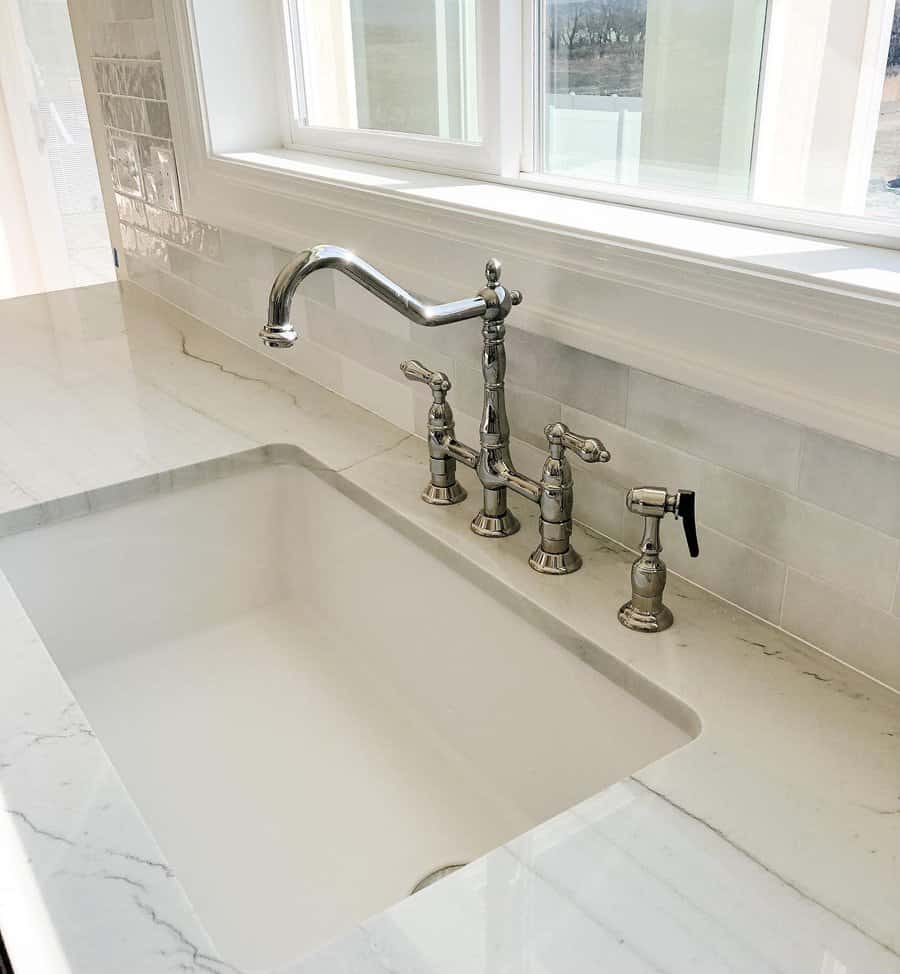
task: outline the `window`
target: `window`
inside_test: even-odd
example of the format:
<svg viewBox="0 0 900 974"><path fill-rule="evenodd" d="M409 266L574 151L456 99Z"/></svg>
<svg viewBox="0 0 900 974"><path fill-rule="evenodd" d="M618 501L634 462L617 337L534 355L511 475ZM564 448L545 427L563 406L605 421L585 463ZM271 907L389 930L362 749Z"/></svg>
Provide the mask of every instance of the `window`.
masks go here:
<svg viewBox="0 0 900 974"><path fill-rule="evenodd" d="M749 192L767 0L597 0L593 2L545 0L543 21L542 170L588 180L628 185L675 188L746 198Z"/></svg>
<svg viewBox="0 0 900 974"><path fill-rule="evenodd" d="M296 112L300 124L321 127L359 129L435 137L455 141L478 142L477 79L476 63L477 33L475 0L441 0L435 3L410 4L404 0L353 0L347 5L339 3L294 4L292 31L297 89ZM316 84L316 79L330 77L330 84Z"/></svg>
<svg viewBox="0 0 900 974"><path fill-rule="evenodd" d="M394 160L434 163L442 160L456 168L488 173L497 169L496 142L481 137L480 125L486 99L482 94L497 73L487 59L488 45L478 37L490 25L477 0L318 0L287 0L285 7L285 37L287 42L292 144L300 147L384 155Z"/></svg>
<svg viewBox="0 0 900 974"><path fill-rule="evenodd" d="M484 178L744 222L894 243L900 231L900 0L282 0L279 49L283 102L280 144L287 148L372 159L406 167ZM239 0L226 0L237 16L249 17ZM263 116L264 89L256 97Z"/></svg>

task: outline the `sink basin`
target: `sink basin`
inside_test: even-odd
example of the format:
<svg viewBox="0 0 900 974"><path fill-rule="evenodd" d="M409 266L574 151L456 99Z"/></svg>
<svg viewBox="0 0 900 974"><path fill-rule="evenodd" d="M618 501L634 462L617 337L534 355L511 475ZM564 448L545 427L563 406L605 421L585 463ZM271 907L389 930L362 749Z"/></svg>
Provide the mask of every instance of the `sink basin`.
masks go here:
<svg viewBox="0 0 900 974"><path fill-rule="evenodd" d="M437 869L472 860L687 742L688 722L659 714L576 656L563 637L487 589L499 585L472 568L462 575L438 541L390 519L378 503L341 480L298 462L259 462L184 488L168 490L5 538L0 544L0 563L223 958L242 970L263 971L283 966L410 894L415 884Z"/></svg>

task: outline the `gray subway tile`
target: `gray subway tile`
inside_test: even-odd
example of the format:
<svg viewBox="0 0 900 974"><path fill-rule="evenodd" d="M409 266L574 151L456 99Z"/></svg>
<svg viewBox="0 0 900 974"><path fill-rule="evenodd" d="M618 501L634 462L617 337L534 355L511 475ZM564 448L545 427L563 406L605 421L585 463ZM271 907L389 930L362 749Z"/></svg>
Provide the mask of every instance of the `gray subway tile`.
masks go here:
<svg viewBox="0 0 900 974"><path fill-rule="evenodd" d="M98 58L92 58L92 66L96 85L98 93L118 93L118 88L116 83L112 79L114 69L113 65L118 63Z"/></svg>
<svg viewBox="0 0 900 974"><path fill-rule="evenodd" d="M368 326L341 312L310 303L307 318L311 339L338 352L369 369L404 383L399 367L402 360L414 358L426 361L431 368L446 372L455 383L454 362L443 354L425 350L413 343L405 341ZM413 390L427 395L426 387L416 385Z"/></svg>
<svg viewBox="0 0 900 974"><path fill-rule="evenodd" d="M116 190L127 195L140 196L143 191L142 173L139 158L139 148L136 140L132 137L125 135L110 135L108 137L108 148L114 186Z"/></svg>
<svg viewBox="0 0 900 974"><path fill-rule="evenodd" d="M900 556L900 541L859 523L720 467L708 465L698 495L698 514L709 526L848 593L855 593L866 602L886 611L891 606Z"/></svg>
<svg viewBox="0 0 900 974"><path fill-rule="evenodd" d="M184 245L193 251L211 260L217 261L221 259L221 238L219 229L211 225L189 218L186 222L186 232L184 240Z"/></svg>
<svg viewBox="0 0 900 974"><path fill-rule="evenodd" d="M214 295L219 299L235 308L243 310L240 301L240 289L243 282L222 265L208 261L178 246L169 248L171 271L177 277L189 282L206 293Z"/></svg>
<svg viewBox="0 0 900 974"><path fill-rule="evenodd" d="M170 211L161 209L149 204L145 204L145 211L149 229L154 233L180 244L184 235L184 224L187 219Z"/></svg>
<svg viewBox="0 0 900 974"><path fill-rule="evenodd" d="M625 511L623 491L619 485L608 479L605 475L604 465L597 464L587 465L574 458L571 462L575 484L574 491L574 518L580 523L599 533L619 542L623 540Z"/></svg>
<svg viewBox="0 0 900 974"><path fill-rule="evenodd" d="M146 231L135 227L136 251L137 255L146 259L166 270L170 269L169 251L166 242Z"/></svg>
<svg viewBox="0 0 900 974"><path fill-rule="evenodd" d="M132 34L133 56L145 59L160 59L160 49L155 24L153 19L131 22Z"/></svg>
<svg viewBox="0 0 900 974"><path fill-rule="evenodd" d="M507 335L507 351L509 378L520 386L529 388L547 397L617 423L624 423L627 394L628 367L562 344L545 337L511 328Z"/></svg>
<svg viewBox="0 0 900 974"><path fill-rule="evenodd" d="M144 204L141 200L134 199L116 192L115 197L118 213L121 221L147 229L147 215Z"/></svg>
<svg viewBox="0 0 900 974"><path fill-rule="evenodd" d="M125 58L138 56L136 40L136 25L131 22L108 22L94 24L92 30L92 52L95 56L110 58Z"/></svg>
<svg viewBox="0 0 900 974"><path fill-rule="evenodd" d="M210 260L220 260L222 248L220 232L218 228L212 226L182 215L147 204L145 208L149 229L153 232L185 248Z"/></svg>
<svg viewBox="0 0 900 974"><path fill-rule="evenodd" d="M85 0L87 9L88 19L88 23L92 24L103 23L113 20L113 0Z"/></svg>
<svg viewBox="0 0 900 974"><path fill-rule="evenodd" d="M629 392L627 426L648 437L785 490L794 491L798 478L803 428L728 400L639 371L632 371Z"/></svg>
<svg viewBox="0 0 900 974"><path fill-rule="evenodd" d="M111 0L111 15L116 20L147 20L153 18L153 9L152 0Z"/></svg>
<svg viewBox="0 0 900 974"><path fill-rule="evenodd" d="M149 133L158 138L171 139L172 133L169 113L167 103L160 101L145 101L144 105Z"/></svg>
<svg viewBox="0 0 900 974"><path fill-rule="evenodd" d="M156 61L138 61L128 63L128 68L125 72L125 83L128 89L126 93L152 100L161 101L166 98L165 85L160 62Z"/></svg>
<svg viewBox="0 0 900 974"><path fill-rule="evenodd" d="M693 489L699 491L709 464L701 459L652 441L624 427L563 404L562 420L579 434L600 437L611 454L610 462L593 468L605 479L616 485L624 505L624 490L636 486L659 486L673 489Z"/></svg>
<svg viewBox="0 0 900 974"><path fill-rule="evenodd" d="M123 247L127 253L137 254L137 247L136 228L132 225L120 223L120 229Z"/></svg>
<svg viewBox="0 0 900 974"><path fill-rule="evenodd" d="M818 505L900 538L900 459L810 430L806 432L799 482L798 493Z"/></svg>
<svg viewBox="0 0 900 974"><path fill-rule="evenodd" d="M362 288L354 281L339 273L332 273L335 305L341 312L397 338L411 340L413 328L425 331L413 325L401 314Z"/></svg>
<svg viewBox="0 0 900 974"><path fill-rule="evenodd" d="M842 660L900 691L900 618L887 612L878 612L859 600L791 568L788 575L782 621L784 628Z"/></svg>
<svg viewBox="0 0 900 974"><path fill-rule="evenodd" d="M109 95L103 94L100 98L104 120L107 126L123 131L138 134L149 134L150 129L146 104L142 99L116 95Z"/></svg>
<svg viewBox="0 0 900 974"><path fill-rule="evenodd" d="M159 61L146 61L100 58L93 58L93 69L99 93L160 101L165 99L165 89L161 67Z"/></svg>
<svg viewBox="0 0 900 974"><path fill-rule="evenodd" d="M174 212L181 212L180 192L178 182L174 145L171 141L143 138L138 140L138 144L144 187L144 197L147 202Z"/></svg>

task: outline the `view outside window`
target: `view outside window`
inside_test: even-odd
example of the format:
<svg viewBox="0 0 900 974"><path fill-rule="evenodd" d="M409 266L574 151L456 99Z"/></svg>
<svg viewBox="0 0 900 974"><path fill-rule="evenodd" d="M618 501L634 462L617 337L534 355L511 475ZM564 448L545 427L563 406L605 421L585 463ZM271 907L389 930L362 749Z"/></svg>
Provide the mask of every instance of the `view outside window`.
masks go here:
<svg viewBox="0 0 900 974"><path fill-rule="evenodd" d="M568 0L548 0L545 11L544 169L572 176L635 184L638 180L647 0L609 0L602 2L572 2Z"/></svg>
<svg viewBox="0 0 900 974"><path fill-rule="evenodd" d="M895 220L900 218L900 0L898 0L894 15L886 67L883 93L874 151L867 203L867 215Z"/></svg>
<svg viewBox="0 0 900 974"><path fill-rule="evenodd" d="M538 171L572 180L632 188L649 196L681 197L685 202L744 203L821 214L864 216L900 222L900 0L519 0L533 5L541 29L534 74L540 120L532 149ZM508 50L516 54L518 38L477 37L478 0L294 0L302 51L300 125L423 136L450 141L478 142L478 45L483 43L495 61ZM886 66L879 62L886 49L891 9L894 15ZM532 94L524 80L523 99Z"/></svg>
<svg viewBox="0 0 900 974"><path fill-rule="evenodd" d="M745 198L749 191L767 0L545 0L543 7L544 64L543 169L563 175L633 185L679 188Z"/></svg>
<svg viewBox="0 0 900 974"><path fill-rule="evenodd" d="M341 0L331 3L306 2L300 4L300 22L305 38L315 38L304 45L303 53L308 119L310 125L422 135L457 141L478 141L477 84L476 0L431 0L425 3L411 3L406 0Z"/></svg>
<svg viewBox="0 0 900 974"><path fill-rule="evenodd" d="M573 0L544 0L545 71L543 168L567 176L649 187L674 188L745 198L749 194L767 0Z"/></svg>

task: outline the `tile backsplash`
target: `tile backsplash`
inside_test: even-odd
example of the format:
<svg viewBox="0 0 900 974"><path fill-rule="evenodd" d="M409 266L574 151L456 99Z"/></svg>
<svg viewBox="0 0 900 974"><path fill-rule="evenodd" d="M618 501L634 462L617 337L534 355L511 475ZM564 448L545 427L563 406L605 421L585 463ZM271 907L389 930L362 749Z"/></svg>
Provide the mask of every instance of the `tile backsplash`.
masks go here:
<svg viewBox="0 0 900 974"><path fill-rule="evenodd" d="M639 538L641 520L624 512L623 489L642 483L697 489L701 558L690 560L674 522L663 528L669 568L900 690L900 459L854 445L732 402L517 329L510 318L508 397L517 461L527 473L538 474L543 456L541 429L557 418L581 432L601 435L614 457L604 468L576 465L576 516L583 524L633 547ZM85 0L90 10L93 70L101 104L128 269L133 280L255 348L273 275L290 255L267 243L194 220L181 212L177 167L151 0ZM402 380L399 361L414 356L450 374L459 437L472 441L481 399L479 331L470 328L416 329L346 279L323 273L312 277L295 303L295 318L305 336L292 353L277 360L409 430L422 433L427 413L427 391Z"/></svg>

